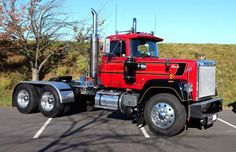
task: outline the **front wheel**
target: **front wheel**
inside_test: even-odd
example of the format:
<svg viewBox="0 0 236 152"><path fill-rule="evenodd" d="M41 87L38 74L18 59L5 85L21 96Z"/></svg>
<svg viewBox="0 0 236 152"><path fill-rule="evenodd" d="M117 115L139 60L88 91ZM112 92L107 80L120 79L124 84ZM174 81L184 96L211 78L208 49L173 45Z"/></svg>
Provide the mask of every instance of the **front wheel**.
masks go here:
<svg viewBox="0 0 236 152"><path fill-rule="evenodd" d="M65 105L61 103L60 104L60 99L58 94L56 90L52 87L50 86L46 86L42 88L40 99L39 105L39 109L42 114L47 117L56 117L61 115L64 111Z"/></svg>
<svg viewBox="0 0 236 152"><path fill-rule="evenodd" d="M144 114L145 120L150 129L154 134L167 136L171 136L175 135L179 133L183 130L186 123L186 110L185 108L174 95L166 93L161 93L150 98L145 107Z"/></svg>

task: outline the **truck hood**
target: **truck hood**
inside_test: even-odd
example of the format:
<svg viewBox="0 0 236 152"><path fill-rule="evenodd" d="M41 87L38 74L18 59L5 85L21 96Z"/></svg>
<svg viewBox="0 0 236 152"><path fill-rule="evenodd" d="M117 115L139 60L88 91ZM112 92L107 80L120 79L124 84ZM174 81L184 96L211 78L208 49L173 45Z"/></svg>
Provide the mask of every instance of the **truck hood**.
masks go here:
<svg viewBox="0 0 236 152"><path fill-rule="evenodd" d="M162 62L164 63L169 61L171 63L197 63L197 60L183 59L166 58L162 58L148 57L141 57L139 58L140 57L136 58L137 63L138 62L151 63L162 63Z"/></svg>

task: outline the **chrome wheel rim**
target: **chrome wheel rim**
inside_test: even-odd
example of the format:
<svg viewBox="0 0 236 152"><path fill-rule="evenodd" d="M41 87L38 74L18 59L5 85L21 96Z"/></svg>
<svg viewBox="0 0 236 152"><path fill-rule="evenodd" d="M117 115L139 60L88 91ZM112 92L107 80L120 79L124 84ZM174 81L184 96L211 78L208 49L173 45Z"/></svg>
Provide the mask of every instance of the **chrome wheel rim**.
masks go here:
<svg viewBox="0 0 236 152"><path fill-rule="evenodd" d="M26 108L28 106L29 102L29 93L25 90L21 90L18 95L17 98L18 105L23 108Z"/></svg>
<svg viewBox="0 0 236 152"><path fill-rule="evenodd" d="M55 99L52 93L50 92L45 92L42 96L41 100L41 104L42 108L46 111L51 111L54 107L55 103Z"/></svg>
<svg viewBox="0 0 236 152"><path fill-rule="evenodd" d="M156 103L158 104L154 105L151 111L151 119L153 123L154 124L158 127L164 129L171 127L174 123L175 119L175 114L174 110L169 104L162 102L160 103Z"/></svg>

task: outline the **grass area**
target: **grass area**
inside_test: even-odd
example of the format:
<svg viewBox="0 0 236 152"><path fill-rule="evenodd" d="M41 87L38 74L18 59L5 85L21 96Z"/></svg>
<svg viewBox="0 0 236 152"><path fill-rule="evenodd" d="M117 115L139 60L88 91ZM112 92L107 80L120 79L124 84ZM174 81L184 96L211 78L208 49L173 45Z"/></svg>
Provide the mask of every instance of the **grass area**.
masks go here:
<svg viewBox="0 0 236 152"><path fill-rule="evenodd" d="M11 96L11 92L8 92L2 95L1 93L0 98L0 107L10 106L11 104L12 99Z"/></svg>
<svg viewBox="0 0 236 152"><path fill-rule="evenodd" d="M193 59L197 59L201 55L205 56L206 59L213 60L217 61L217 80L218 92L220 97L224 98L224 105L236 102L236 65L236 45L229 45L207 44L169 44L163 43L159 45L159 54L161 58L176 58ZM9 62L7 62L8 66L5 66L4 70L0 72L0 106L11 106L11 95L13 87L21 80L26 80L30 78L29 73L25 72L24 65L20 66L16 62L23 59L16 56L8 58ZM50 72L45 75L45 79L49 79L47 78L58 75L71 75L76 78L85 70L88 65L87 59L88 57L87 53L82 53L82 55L80 51L71 51L66 58L60 61L57 66L53 66ZM7 69L9 67L16 67L15 70ZM83 47L87 50L87 45ZM24 71L21 73L18 71Z"/></svg>
<svg viewBox="0 0 236 152"><path fill-rule="evenodd" d="M22 80L25 80L26 79L24 74L22 74L18 72L6 72L4 73L0 73L0 107L3 106L10 106L11 104L11 100L12 102L11 97L12 91L15 85Z"/></svg>

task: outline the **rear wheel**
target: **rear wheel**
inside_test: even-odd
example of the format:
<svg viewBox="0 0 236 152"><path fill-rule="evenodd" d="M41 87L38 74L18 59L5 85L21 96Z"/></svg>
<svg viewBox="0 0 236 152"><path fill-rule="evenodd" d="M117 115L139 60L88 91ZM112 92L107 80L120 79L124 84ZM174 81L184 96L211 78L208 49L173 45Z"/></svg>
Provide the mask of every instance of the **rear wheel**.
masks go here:
<svg viewBox="0 0 236 152"><path fill-rule="evenodd" d="M72 104L70 103L66 103L68 104L64 104L64 110L62 115L64 115L62 116L66 115L70 114L72 108Z"/></svg>
<svg viewBox="0 0 236 152"><path fill-rule="evenodd" d="M50 86L46 86L42 88L39 104L39 109L42 114L47 117L56 117L61 115L64 111L64 104L60 103L60 99L58 94L56 90L52 87Z"/></svg>
<svg viewBox="0 0 236 152"><path fill-rule="evenodd" d="M37 109L38 100L38 96L39 96L37 91L35 87L29 84L19 84L14 92L13 97L13 101L15 104L17 108L20 112L28 114L29 113L35 112Z"/></svg>
<svg viewBox="0 0 236 152"><path fill-rule="evenodd" d="M94 102L90 100L89 100L87 101L86 102L86 111L90 112L94 110L95 109L94 104Z"/></svg>
<svg viewBox="0 0 236 152"><path fill-rule="evenodd" d="M150 130L151 131L156 134L160 135L171 136L175 135L181 132L184 128L186 121L186 112L185 108L174 95L165 93L163 93L154 96L150 98L146 105L144 114L145 120Z"/></svg>

